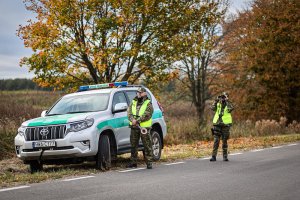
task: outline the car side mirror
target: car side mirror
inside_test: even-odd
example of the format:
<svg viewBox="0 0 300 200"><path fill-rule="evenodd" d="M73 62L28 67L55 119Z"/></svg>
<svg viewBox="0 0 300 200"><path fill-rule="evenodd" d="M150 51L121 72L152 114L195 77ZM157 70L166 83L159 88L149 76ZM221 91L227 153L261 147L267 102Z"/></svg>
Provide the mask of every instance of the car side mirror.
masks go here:
<svg viewBox="0 0 300 200"><path fill-rule="evenodd" d="M128 107L127 103L118 103L114 106L113 111L113 113L121 112L126 111Z"/></svg>
<svg viewBox="0 0 300 200"><path fill-rule="evenodd" d="M44 110L43 112L42 110L41 117L45 117L48 111L49 110Z"/></svg>

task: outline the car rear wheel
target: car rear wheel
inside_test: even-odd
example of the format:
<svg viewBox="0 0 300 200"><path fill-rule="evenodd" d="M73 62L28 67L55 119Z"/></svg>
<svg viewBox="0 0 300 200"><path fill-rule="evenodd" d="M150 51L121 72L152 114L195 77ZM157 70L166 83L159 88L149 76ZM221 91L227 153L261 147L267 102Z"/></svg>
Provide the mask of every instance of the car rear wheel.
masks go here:
<svg viewBox="0 0 300 200"><path fill-rule="evenodd" d="M111 155L110 144L109 137L106 135L102 135L99 140L98 149L98 151L96 159L96 168L104 171L105 170L109 170L111 167Z"/></svg>

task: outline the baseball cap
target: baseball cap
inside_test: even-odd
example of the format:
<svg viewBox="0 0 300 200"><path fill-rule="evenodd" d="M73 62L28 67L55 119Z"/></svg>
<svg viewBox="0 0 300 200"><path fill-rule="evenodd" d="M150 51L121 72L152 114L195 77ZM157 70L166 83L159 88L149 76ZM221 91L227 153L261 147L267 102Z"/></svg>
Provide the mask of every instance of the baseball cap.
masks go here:
<svg viewBox="0 0 300 200"><path fill-rule="evenodd" d="M146 92L146 89L142 87L139 87L137 91L138 92L143 93L141 92Z"/></svg>

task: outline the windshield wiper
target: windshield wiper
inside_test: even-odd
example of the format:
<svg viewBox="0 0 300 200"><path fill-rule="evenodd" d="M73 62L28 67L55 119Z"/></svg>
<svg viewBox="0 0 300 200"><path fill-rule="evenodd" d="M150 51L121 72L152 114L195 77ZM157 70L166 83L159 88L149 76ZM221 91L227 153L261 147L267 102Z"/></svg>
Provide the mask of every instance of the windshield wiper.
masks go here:
<svg viewBox="0 0 300 200"><path fill-rule="evenodd" d="M45 116L50 116L59 115L63 115L60 113L58 114L48 114Z"/></svg>
<svg viewBox="0 0 300 200"><path fill-rule="evenodd" d="M68 112L64 114L67 114L80 113L94 112L96 111L74 111L72 112Z"/></svg>
<svg viewBox="0 0 300 200"><path fill-rule="evenodd" d="M49 116L60 115L68 114L81 113L94 112L96 111L74 111L72 112L63 113L49 114L45 116Z"/></svg>

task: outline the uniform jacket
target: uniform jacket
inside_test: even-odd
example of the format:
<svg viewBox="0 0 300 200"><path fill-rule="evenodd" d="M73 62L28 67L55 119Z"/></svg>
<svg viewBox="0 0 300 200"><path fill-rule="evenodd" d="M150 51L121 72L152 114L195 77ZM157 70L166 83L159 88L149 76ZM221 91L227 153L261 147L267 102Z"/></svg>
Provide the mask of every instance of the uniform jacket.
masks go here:
<svg viewBox="0 0 300 200"><path fill-rule="evenodd" d="M227 100L228 101L226 101L223 103L222 103L218 101L214 101L214 102L211 107L211 108L215 113L217 110L217 104L220 103L221 103L221 111L222 115L223 115L225 107L227 106L228 113L231 113L232 112L234 108L232 103L231 102ZM214 125L221 125L219 126L225 125L223 122L221 117L219 117L217 123L214 123ZM228 126L232 125L230 124L225 124Z"/></svg>
<svg viewBox="0 0 300 200"><path fill-rule="evenodd" d="M143 115L138 117L133 115L132 112L132 101L131 103L127 110L128 118L131 123L133 119L136 119L138 122L139 123L146 121L147 121L152 118L153 111L153 107L151 101L148 104L146 109ZM139 111L144 102L145 101L150 99L146 96L140 100L136 97L133 99L137 101L137 106L136 113L139 113Z"/></svg>

